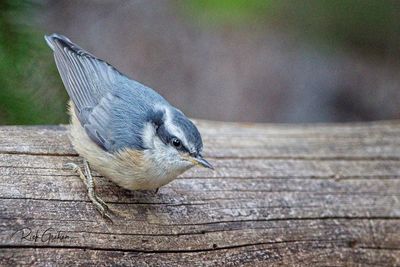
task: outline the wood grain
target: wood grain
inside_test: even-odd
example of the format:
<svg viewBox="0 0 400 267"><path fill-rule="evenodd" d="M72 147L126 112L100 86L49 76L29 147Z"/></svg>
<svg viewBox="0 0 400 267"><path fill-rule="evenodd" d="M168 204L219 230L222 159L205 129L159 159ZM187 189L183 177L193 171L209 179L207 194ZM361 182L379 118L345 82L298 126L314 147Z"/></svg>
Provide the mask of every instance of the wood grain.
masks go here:
<svg viewBox="0 0 400 267"><path fill-rule="evenodd" d="M103 219L93 207L79 178L65 164L69 162L81 163L81 159L71 147L65 126L0 127L0 266L43 266L66 265L97 266L279 266L400 266L400 122L395 121L353 124L306 125L241 124L198 121L205 143L205 155L216 168L214 172L203 169L192 169L168 185L160 189L159 193L140 191L133 192L122 189L95 173L97 191L115 213L112 223Z"/></svg>

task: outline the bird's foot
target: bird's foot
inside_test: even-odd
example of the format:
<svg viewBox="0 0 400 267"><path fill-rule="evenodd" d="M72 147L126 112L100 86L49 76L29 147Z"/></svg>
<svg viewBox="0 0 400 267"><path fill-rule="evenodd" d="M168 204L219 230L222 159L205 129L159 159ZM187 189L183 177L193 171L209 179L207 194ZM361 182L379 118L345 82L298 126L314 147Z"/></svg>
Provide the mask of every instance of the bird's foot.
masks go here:
<svg viewBox="0 0 400 267"><path fill-rule="evenodd" d="M81 167L74 163L67 163L66 166L69 167L78 174L80 178L87 188L88 196L91 201L102 216L103 218L107 218L108 219L112 222L112 220L108 213L109 209L108 205L100 198L96 195L95 188L94 180L91 173L90 168L87 161L85 159L84 161L84 165L85 175L83 172Z"/></svg>

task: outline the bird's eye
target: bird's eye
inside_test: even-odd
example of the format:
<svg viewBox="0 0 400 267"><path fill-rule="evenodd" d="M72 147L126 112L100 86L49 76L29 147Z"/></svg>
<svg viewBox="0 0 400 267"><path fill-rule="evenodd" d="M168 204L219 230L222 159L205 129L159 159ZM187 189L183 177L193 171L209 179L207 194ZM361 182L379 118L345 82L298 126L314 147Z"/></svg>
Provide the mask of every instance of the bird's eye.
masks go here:
<svg viewBox="0 0 400 267"><path fill-rule="evenodd" d="M171 144L176 148L180 148L182 145L181 141L179 139L175 138L174 137L171 141Z"/></svg>

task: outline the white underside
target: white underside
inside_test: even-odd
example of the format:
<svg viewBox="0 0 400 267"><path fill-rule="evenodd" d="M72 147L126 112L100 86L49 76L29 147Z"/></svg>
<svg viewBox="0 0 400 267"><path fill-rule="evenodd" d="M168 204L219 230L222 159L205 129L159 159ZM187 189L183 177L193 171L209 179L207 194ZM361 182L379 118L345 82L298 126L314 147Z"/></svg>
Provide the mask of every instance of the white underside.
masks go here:
<svg viewBox="0 0 400 267"><path fill-rule="evenodd" d="M92 141L80 123L76 115L72 106L70 106L71 123L70 138L73 145L76 151L89 162L91 168L122 187L132 190L139 190L156 189L170 182L179 175L193 166L191 162L182 160L178 152L170 146L164 144L155 134L154 128L150 123L145 130L145 140L146 146L151 148L143 151L129 150L124 150L114 154L109 153L100 148L97 144Z"/></svg>

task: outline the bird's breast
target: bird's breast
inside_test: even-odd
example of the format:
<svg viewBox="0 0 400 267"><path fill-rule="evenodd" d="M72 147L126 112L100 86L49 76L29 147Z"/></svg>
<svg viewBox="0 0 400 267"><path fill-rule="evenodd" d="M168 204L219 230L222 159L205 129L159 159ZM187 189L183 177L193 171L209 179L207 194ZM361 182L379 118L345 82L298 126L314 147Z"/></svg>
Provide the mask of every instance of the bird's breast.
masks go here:
<svg viewBox="0 0 400 267"><path fill-rule="evenodd" d="M110 180L122 187L131 190L144 190L155 189L167 184L183 172L175 169L173 165L169 165L166 158L160 158L156 156L158 152L153 149L145 150L137 150L127 148L115 153L106 152L90 139L85 130L81 125L76 115L73 107L71 105L70 110L71 119L70 138L72 143L76 151L89 162L90 167L98 172Z"/></svg>

